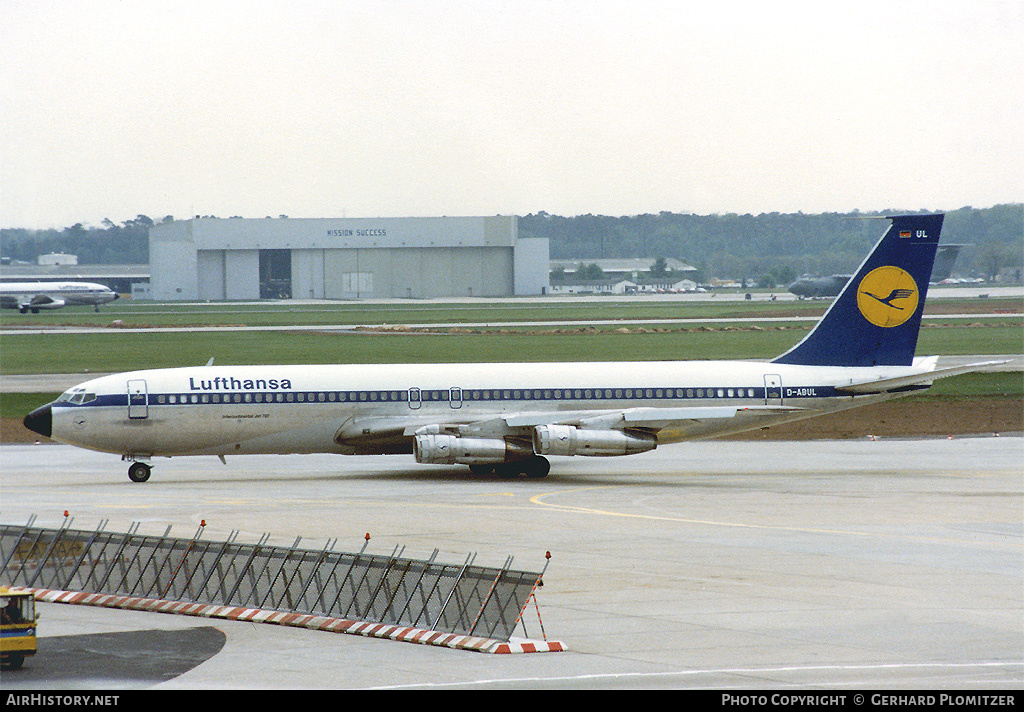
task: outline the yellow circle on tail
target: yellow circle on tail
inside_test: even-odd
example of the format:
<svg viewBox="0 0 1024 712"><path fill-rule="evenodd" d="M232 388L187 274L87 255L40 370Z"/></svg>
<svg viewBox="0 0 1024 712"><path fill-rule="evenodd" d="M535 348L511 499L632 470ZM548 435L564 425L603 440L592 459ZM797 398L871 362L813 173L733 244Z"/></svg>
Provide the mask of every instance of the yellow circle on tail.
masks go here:
<svg viewBox="0 0 1024 712"><path fill-rule="evenodd" d="M861 280L857 290L857 305L863 316L871 323L877 326L889 328L901 325L915 313L919 302L919 292L913 277L903 269L893 266L884 266L872 270Z"/></svg>

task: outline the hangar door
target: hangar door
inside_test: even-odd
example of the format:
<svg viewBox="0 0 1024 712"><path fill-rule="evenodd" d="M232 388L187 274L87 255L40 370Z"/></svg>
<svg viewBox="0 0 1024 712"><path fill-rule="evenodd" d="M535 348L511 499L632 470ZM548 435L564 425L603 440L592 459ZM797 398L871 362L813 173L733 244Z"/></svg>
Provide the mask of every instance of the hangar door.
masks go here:
<svg viewBox="0 0 1024 712"><path fill-rule="evenodd" d="M260 249L259 254L259 287L261 299L287 299L292 297L292 278L291 249Z"/></svg>

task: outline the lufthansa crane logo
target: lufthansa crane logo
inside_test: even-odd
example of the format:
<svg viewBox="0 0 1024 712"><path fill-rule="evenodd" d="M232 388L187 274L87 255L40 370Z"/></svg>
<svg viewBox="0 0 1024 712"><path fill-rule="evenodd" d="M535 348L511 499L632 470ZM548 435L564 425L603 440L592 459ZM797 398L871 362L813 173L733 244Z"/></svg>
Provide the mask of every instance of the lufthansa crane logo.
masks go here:
<svg viewBox="0 0 1024 712"><path fill-rule="evenodd" d="M916 311L919 301L919 292L913 277L903 269L893 266L883 266L870 271L861 281L857 290L857 306L864 317L871 323L877 326L888 328L899 326L909 319Z"/></svg>

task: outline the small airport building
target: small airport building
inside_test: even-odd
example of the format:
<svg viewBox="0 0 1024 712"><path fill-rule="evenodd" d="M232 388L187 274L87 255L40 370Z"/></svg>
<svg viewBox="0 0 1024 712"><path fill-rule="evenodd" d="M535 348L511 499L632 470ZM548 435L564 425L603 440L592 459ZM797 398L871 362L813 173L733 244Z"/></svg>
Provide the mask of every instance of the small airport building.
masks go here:
<svg viewBox="0 0 1024 712"><path fill-rule="evenodd" d="M549 292L549 241L545 238L519 238L517 216L483 217L294 219L197 218L164 223L150 228L150 297L159 300L354 299L530 296Z"/></svg>

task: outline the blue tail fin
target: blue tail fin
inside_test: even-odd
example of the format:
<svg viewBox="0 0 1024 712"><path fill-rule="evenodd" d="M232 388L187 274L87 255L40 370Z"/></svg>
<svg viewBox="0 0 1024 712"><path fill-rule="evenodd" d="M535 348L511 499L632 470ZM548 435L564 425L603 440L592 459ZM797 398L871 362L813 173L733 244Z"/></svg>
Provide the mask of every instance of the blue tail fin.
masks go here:
<svg viewBox="0 0 1024 712"><path fill-rule="evenodd" d="M890 216L891 225L822 318L807 336L789 351L774 359L775 363L842 366L911 365L915 353L922 314L944 215Z"/></svg>

